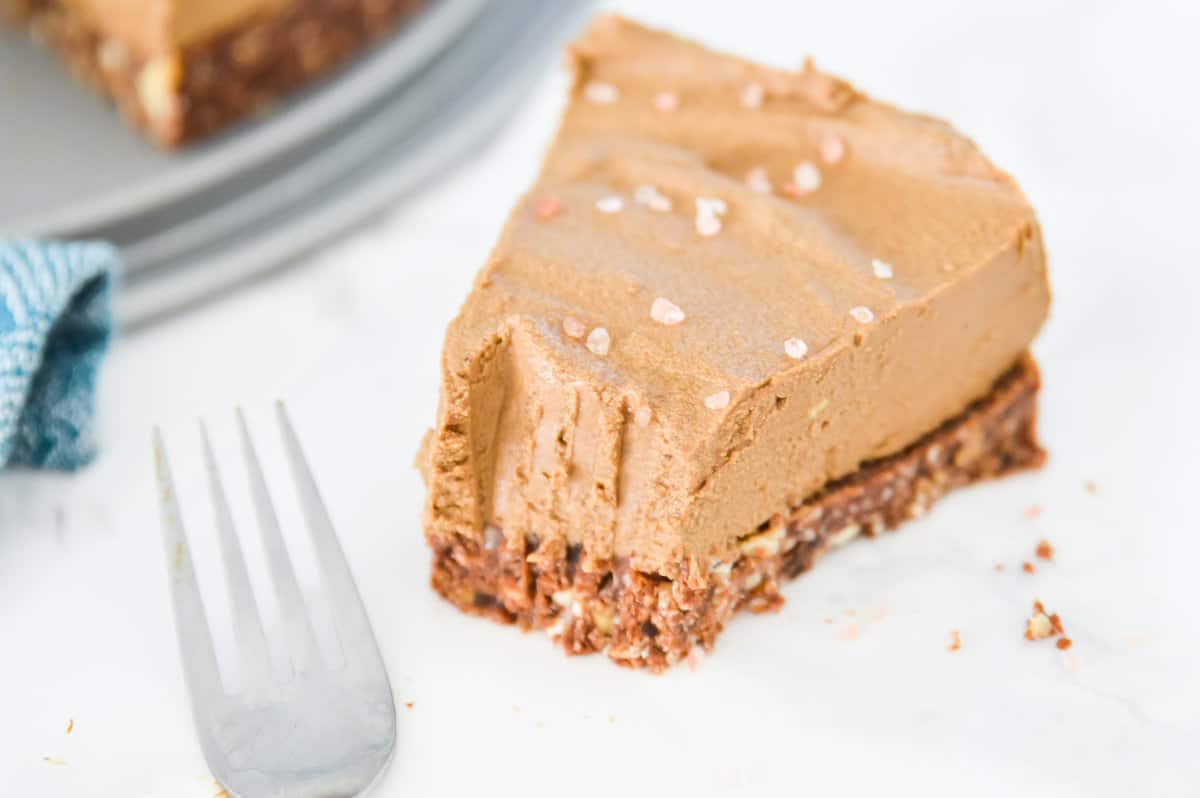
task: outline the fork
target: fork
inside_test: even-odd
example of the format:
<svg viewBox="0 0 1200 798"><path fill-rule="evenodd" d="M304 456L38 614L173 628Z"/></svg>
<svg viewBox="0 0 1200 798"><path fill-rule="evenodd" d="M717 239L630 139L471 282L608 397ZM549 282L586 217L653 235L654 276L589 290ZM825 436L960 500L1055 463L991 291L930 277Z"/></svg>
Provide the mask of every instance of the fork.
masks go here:
<svg viewBox="0 0 1200 798"><path fill-rule="evenodd" d="M200 744L213 775L232 798L339 798L358 795L370 786L390 758L396 738L396 713L390 685L364 606L285 409L280 401L275 408L289 465L320 565L344 662L332 665L322 657L279 526L242 410L237 410L237 424L258 524L290 654L286 675L272 670L263 627L206 428L200 421L208 478L230 598L241 680L233 691L221 678L160 430L154 429L154 449L167 565L179 646Z"/></svg>

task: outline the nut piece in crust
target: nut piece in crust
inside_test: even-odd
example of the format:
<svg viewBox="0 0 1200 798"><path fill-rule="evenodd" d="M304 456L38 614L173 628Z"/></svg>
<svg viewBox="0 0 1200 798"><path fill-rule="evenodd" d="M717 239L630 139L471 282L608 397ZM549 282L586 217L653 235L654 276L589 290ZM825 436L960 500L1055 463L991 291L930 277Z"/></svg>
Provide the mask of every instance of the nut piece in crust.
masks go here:
<svg viewBox="0 0 1200 798"><path fill-rule="evenodd" d="M140 71L137 78L137 95L149 123L156 133L168 138L178 124L181 113L181 103L178 93L182 72L178 58L174 56L164 56L148 62Z"/></svg>

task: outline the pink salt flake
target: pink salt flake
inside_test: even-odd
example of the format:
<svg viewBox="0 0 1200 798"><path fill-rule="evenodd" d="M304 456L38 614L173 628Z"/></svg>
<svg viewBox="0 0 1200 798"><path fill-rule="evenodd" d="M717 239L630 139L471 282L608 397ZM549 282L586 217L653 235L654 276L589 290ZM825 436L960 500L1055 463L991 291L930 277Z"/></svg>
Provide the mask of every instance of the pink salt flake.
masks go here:
<svg viewBox="0 0 1200 798"><path fill-rule="evenodd" d="M765 168L761 167L754 167L745 176L744 181L746 186L752 191L763 194L768 194L772 192L772 187Z"/></svg>
<svg viewBox="0 0 1200 798"><path fill-rule="evenodd" d="M751 82L742 89L740 97L743 106L749 109L757 109L762 106L765 95L765 90L761 83L755 82Z"/></svg>
<svg viewBox="0 0 1200 798"><path fill-rule="evenodd" d="M680 103L678 95L672 91L661 91L654 96L653 103L655 109L663 113L671 113L678 109Z"/></svg>
<svg viewBox="0 0 1200 798"><path fill-rule="evenodd" d="M828 135L822 140L819 147L821 159L827 164L834 165L840 162L843 158L845 154L845 147L841 138L833 135Z"/></svg>
<svg viewBox="0 0 1200 798"><path fill-rule="evenodd" d="M724 409L728 407L731 400L731 396L729 390L723 390L709 395L704 398L704 403L707 408L714 411Z"/></svg>
<svg viewBox="0 0 1200 798"><path fill-rule="evenodd" d="M597 81L592 81L585 85L583 92L585 98L590 102L595 104L606 105L615 103L619 98L619 90L613 85L608 83Z"/></svg>
<svg viewBox="0 0 1200 798"><path fill-rule="evenodd" d="M808 348L805 342L799 338L793 337L784 341L784 350L788 357L795 359L801 359L808 353Z"/></svg>
<svg viewBox="0 0 1200 798"><path fill-rule="evenodd" d="M850 309L849 314L857 321L863 324L867 324L873 321L875 317L872 311L868 308L864 306L857 306Z"/></svg>
<svg viewBox="0 0 1200 798"><path fill-rule="evenodd" d="M587 348L594 354L600 356L604 356L608 354L611 342L611 336L605 327L596 327L588 336L586 342Z"/></svg>
<svg viewBox="0 0 1200 798"><path fill-rule="evenodd" d="M652 319L657 322L669 326L681 323L686 317L682 309L670 301L661 297L657 297L652 303L650 313Z"/></svg>
<svg viewBox="0 0 1200 798"><path fill-rule="evenodd" d="M583 338L586 332L586 327L582 321L572 316L568 316L563 319L562 323L563 331L568 337L578 339Z"/></svg>

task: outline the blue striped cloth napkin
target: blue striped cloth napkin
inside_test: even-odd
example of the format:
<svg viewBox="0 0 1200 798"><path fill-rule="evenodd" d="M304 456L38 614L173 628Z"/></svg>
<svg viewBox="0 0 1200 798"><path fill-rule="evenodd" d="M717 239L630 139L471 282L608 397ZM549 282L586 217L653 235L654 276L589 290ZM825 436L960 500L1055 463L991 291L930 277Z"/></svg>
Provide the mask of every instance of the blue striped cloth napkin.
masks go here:
<svg viewBox="0 0 1200 798"><path fill-rule="evenodd" d="M111 297L119 261L113 246L97 242L60 243L0 238L0 469L16 466L73 470L89 462L95 453L95 386L98 367L111 339L113 324Z"/></svg>

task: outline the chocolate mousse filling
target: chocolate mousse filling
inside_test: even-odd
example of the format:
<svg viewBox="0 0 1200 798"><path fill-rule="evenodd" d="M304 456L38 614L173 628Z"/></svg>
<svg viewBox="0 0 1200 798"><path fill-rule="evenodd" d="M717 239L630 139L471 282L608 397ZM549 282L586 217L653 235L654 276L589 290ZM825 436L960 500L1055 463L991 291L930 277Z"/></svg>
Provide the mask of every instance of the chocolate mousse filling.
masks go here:
<svg viewBox="0 0 1200 798"><path fill-rule="evenodd" d="M808 568L819 553L858 534L871 534L919 514L947 489L1041 462L1034 431L1037 372L1027 353L1051 304L1045 252L1036 215L1016 183L948 124L876 101L810 64L795 72L759 66L612 16L598 18L570 49L571 99L534 187L517 205L444 341L438 413L418 461L428 486L423 528L434 553L434 587L458 606L508 622L550 630L570 652L605 650L616 662L660 668L711 642L738 606L764 609L779 603L778 581Z"/></svg>
<svg viewBox="0 0 1200 798"><path fill-rule="evenodd" d="M460 536L428 539L434 553L432 584L435 590L466 612L527 629L544 629L569 654L604 653L617 664L659 671L689 655L697 647L710 650L723 626L742 608L761 613L782 605L781 583L808 570L821 555L860 536L871 537L924 514L937 499L952 489L1040 465L1046 457L1036 438L1036 397L1040 380L1034 360L1026 355L999 380L987 396L900 453L863 465L856 473L831 483L789 512L766 520L739 540L735 558L702 562L691 557L679 562L675 578L631 568L628 557L595 557L579 544L505 537L497 527L488 526L482 541Z"/></svg>

